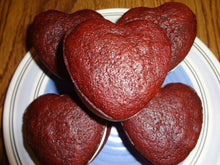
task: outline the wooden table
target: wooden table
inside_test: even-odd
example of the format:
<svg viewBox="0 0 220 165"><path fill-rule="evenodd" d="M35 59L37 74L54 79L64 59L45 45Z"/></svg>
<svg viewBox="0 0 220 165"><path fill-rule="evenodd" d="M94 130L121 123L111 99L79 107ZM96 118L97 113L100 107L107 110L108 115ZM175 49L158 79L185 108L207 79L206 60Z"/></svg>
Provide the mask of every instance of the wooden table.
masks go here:
<svg viewBox="0 0 220 165"><path fill-rule="evenodd" d="M121 8L130 8L139 6L154 7L158 6L169 1L167 0L64 0L60 1L50 0L51 1L45 0L40 1L32 0L1 0L0 3L0 69L0 117L1 120L0 125L1 131L2 129L2 118L4 102L7 89L13 74L17 67L20 62L26 53L31 47L30 43L27 38L28 38L29 26L32 22L35 15L47 9L57 9L69 13L71 13L77 10L86 8L90 9ZM195 13L197 18L198 30L197 35L209 48L220 61L220 18L219 20L220 12L220 0L179 0L179 2L185 3ZM4 146L2 130L0 136L0 164L8 164L7 158Z"/></svg>

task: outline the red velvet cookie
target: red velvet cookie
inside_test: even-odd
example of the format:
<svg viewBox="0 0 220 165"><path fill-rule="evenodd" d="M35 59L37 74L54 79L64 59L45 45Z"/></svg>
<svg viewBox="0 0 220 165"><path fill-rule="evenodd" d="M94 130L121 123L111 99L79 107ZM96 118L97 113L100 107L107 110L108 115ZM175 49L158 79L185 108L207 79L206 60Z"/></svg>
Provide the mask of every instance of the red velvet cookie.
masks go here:
<svg viewBox="0 0 220 165"><path fill-rule="evenodd" d="M151 22L141 21L133 22L126 26L122 25L118 25L104 19L93 19L80 24L76 29L71 32L65 37L63 45L64 60L68 71L80 95L93 112L109 120L123 120L132 116L145 106L148 102L159 90L167 74L170 60L171 53L169 39L160 27Z"/></svg>
<svg viewBox="0 0 220 165"><path fill-rule="evenodd" d="M25 140L41 163L46 165L51 164L55 165L56 164L83 165L88 163L90 161L95 157L102 147L109 134L109 130L105 124L99 119L95 117L89 115L74 102L70 97L66 95L60 96L53 94L47 94L42 96L41 96L32 102L27 109L24 115L24 123L23 127Z"/></svg>
<svg viewBox="0 0 220 165"><path fill-rule="evenodd" d="M132 143L137 149L141 153L147 158L151 161L156 164L166 165L177 164L185 159L195 146L197 142L201 130L203 117L202 110L202 106L200 98L192 88L183 84L177 83L175 84L169 84L162 88L149 103L146 107L133 117L127 120L122 123L124 129Z"/></svg>
<svg viewBox="0 0 220 165"><path fill-rule="evenodd" d="M70 28L74 28L75 27L79 24L87 20L97 18L103 18L101 15L96 12L92 10L86 9L82 10L80 10L71 14L67 14L63 12L56 10L49 10L41 13L36 16L32 25L31 34L31 38L33 46L36 50L37 54L41 60L51 72L59 76L59 77L63 77L65 70L65 66L63 62L62 51L62 41L65 34Z"/></svg>
<svg viewBox="0 0 220 165"><path fill-rule="evenodd" d="M196 18L192 11L185 5L181 3L171 2L162 5L158 7L154 8L141 7L133 8L128 11L119 19L118 23L121 24L126 24L133 21L139 20L143 20L152 21L157 24L162 28L163 28L170 40L171 41L172 55L170 66L170 70L171 70L176 66L183 60L190 50L196 36L197 30L197 25Z"/></svg>

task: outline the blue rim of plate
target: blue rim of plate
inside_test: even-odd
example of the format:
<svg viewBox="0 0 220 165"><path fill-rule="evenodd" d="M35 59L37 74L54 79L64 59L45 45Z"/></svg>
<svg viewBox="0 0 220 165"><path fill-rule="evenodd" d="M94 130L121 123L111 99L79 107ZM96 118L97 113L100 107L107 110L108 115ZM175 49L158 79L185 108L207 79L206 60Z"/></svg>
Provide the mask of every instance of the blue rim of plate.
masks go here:
<svg viewBox="0 0 220 165"><path fill-rule="evenodd" d="M17 122L23 120L17 117L21 118L22 114L25 110L25 108L22 109L19 116L17 110L19 106L18 98L23 99L22 97L24 90L23 84L29 74L31 68L35 68L37 75L33 75L33 81L36 80L34 87L30 88L30 97L26 99L27 101L25 106L40 95L47 93L57 93L56 87L53 82L47 74L43 72L36 62L35 57L28 52L22 60L14 74L9 86L6 97L5 102L3 116L3 129L5 145L10 164L27 164L25 159L29 159L27 153L23 156L25 149L21 149L23 145L22 130L17 130ZM204 151L207 147L210 137L208 137L209 130L208 128L212 129L210 120L213 116L209 102L209 92L204 88L205 80L201 78L200 68L194 65L193 61L197 57L191 57L191 54L198 54L198 58L206 62L207 67L210 69L212 76L214 76L216 83L220 85L220 75L219 70L220 66L218 61L205 45L204 45L197 37L189 54L179 66L175 70L168 74L164 84L171 82L181 82L191 86L198 92L203 104L203 120L204 120L200 137L196 146L187 158L179 164L197 164L201 162L200 157L205 154ZM116 160L119 164L123 163L130 164L143 164L138 159L127 150L117 131L117 128L113 127L111 131L110 136L106 144L98 156L90 164L94 165L97 164L109 164L107 163L116 164ZM104 9L99 11L105 18L114 22L129 9ZM218 85L216 89L220 89L220 86Z"/></svg>

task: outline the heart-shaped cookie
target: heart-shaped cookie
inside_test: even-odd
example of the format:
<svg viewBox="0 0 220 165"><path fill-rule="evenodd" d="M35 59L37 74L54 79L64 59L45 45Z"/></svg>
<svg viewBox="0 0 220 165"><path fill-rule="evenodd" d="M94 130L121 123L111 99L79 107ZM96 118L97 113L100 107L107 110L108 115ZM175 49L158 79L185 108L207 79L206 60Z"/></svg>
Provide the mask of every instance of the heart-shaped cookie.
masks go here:
<svg viewBox="0 0 220 165"><path fill-rule="evenodd" d="M70 97L66 95L60 96L53 94L46 94L41 96L35 100L30 104L25 112L24 117L24 122L23 129L25 142L26 142L41 163L46 165L51 164L58 164L81 165L88 164L98 153L101 149L105 142L109 134L109 129L99 117L99 119L95 116L90 115L75 103Z"/></svg>
<svg viewBox="0 0 220 165"><path fill-rule="evenodd" d="M139 20L143 20L152 21L157 24L162 28L163 28L169 38L171 42L172 55L169 70L171 70L175 67L183 60L190 50L196 36L197 29L197 25L196 18L192 11L185 5L181 3L171 2L162 5L158 7L154 8L141 7L133 8L128 11L119 19L118 23L121 24L126 24L133 21Z"/></svg>
<svg viewBox="0 0 220 165"><path fill-rule="evenodd" d="M67 14L63 12L56 10L49 10L36 15L32 25L31 32L31 38L33 46L36 50L37 54L46 67L53 73L58 76L64 78L66 78L65 72L66 70L63 60L62 53L62 41L65 34L70 28L74 28L75 27L79 24L87 20L97 18L102 18L102 16L96 12L92 10L86 9L82 10L80 10L71 14Z"/></svg>
<svg viewBox="0 0 220 165"><path fill-rule="evenodd" d="M178 164L180 162L184 160L195 146L199 137L202 125L203 116L202 111L202 106L201 101L199 97L195 91L190 87L183 84L177 83L175 84L169 84L162 88L149 103L147 106L133 117L127 120L122 123L124 129L132 143L143 155L155 164L168 165Z"/></svg>
<svg viewBox="0 0 220 165"><path fill-rule="evenodd" d="M169 40L168 38L161 28L151 22L141 21L132 22L128 25L118 25L104 19L92 19L81 24L74 30L70 32L66 36L63 43L63 52L66 66L79 94L95 113L109 120L123 120L132 116L145 106L148 102L159 90L167 74L171 55L171 50Z"/></svg>

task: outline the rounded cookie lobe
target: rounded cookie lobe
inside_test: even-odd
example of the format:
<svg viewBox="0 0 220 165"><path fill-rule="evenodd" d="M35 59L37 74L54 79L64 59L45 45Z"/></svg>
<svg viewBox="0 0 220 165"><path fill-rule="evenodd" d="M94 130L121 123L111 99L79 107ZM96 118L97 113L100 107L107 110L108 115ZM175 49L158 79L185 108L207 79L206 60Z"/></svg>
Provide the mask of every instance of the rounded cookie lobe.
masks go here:
<svg viewBox="0 0 220 165"><path fill-rule="evenodd" d="M123 120L132 116L145 106L148 102L157 92L160 88L167 74L170 60L171 53L169 40L165 33L161 29L161 28L151 22L141 21L133 22L126 26L122 25L118 25L103 19L93 19L85 22L81 24L73 31L66 35L63 46L64 50L64 60L70 75L78 91L82 97L89 105L92 110L99 115L109 120Z"/></svg>
<svg viewBox="0 0 220 165"><path fill-rule="evenodd" d="M149 103L147 106L133 117L123 122L122 124L125 131L132 143L137 149L141 153L149 160L156 164L166 165L177 164L185 159L195 146L199 137L202 125L203 116L202 111L202 106L200 98L192 88L183 84L178 83L174 84L169 84L162 88Z"/></svg>
<svg viewBox="0 0 220 165"><path fill-rule="evenodd" d="M92 10L86 9L82 10L80 10L75 12L71 14L68 14L61 11L55 10L48 10L41 13L35 16L31 29L31 41L36 51L38 56L40 59L49 70L56 75L60 77L65 78L66 77L65 73L66 69L64 63L63 64L62 49L62 41L65 34L70 28L74 28L79 24L87 20L97 18L103 18L100 14Z"/></svg>
<svg viewBox="0 0 220 165"><path fill-rule="evenodd" d="M197 23L196 18L193 12L185 5L181 3L174 2L170 2L162 5L158 7L154 8L141 7L133 8L126 12L118 21L119 24L126 24L133 21L140 20L144 20L151 21L163 28L169 38L171 43L172 55L169 70L171 70L175 68L185 57L188 53L192 46L197 32Z"/></svg>
<svg viewBox="0 0 220 165"><path fill-rule="evenodd" d="M42 164L71 164L77 165L88 164L100 148L105 139L108 135L106 126L103 121L99 120L89 115L76 104L70 97L66 95L60 96L53 94L46 94L41 96L35 100L30 104L25 112L23 120L24 139L33 152Z"/></svg>

